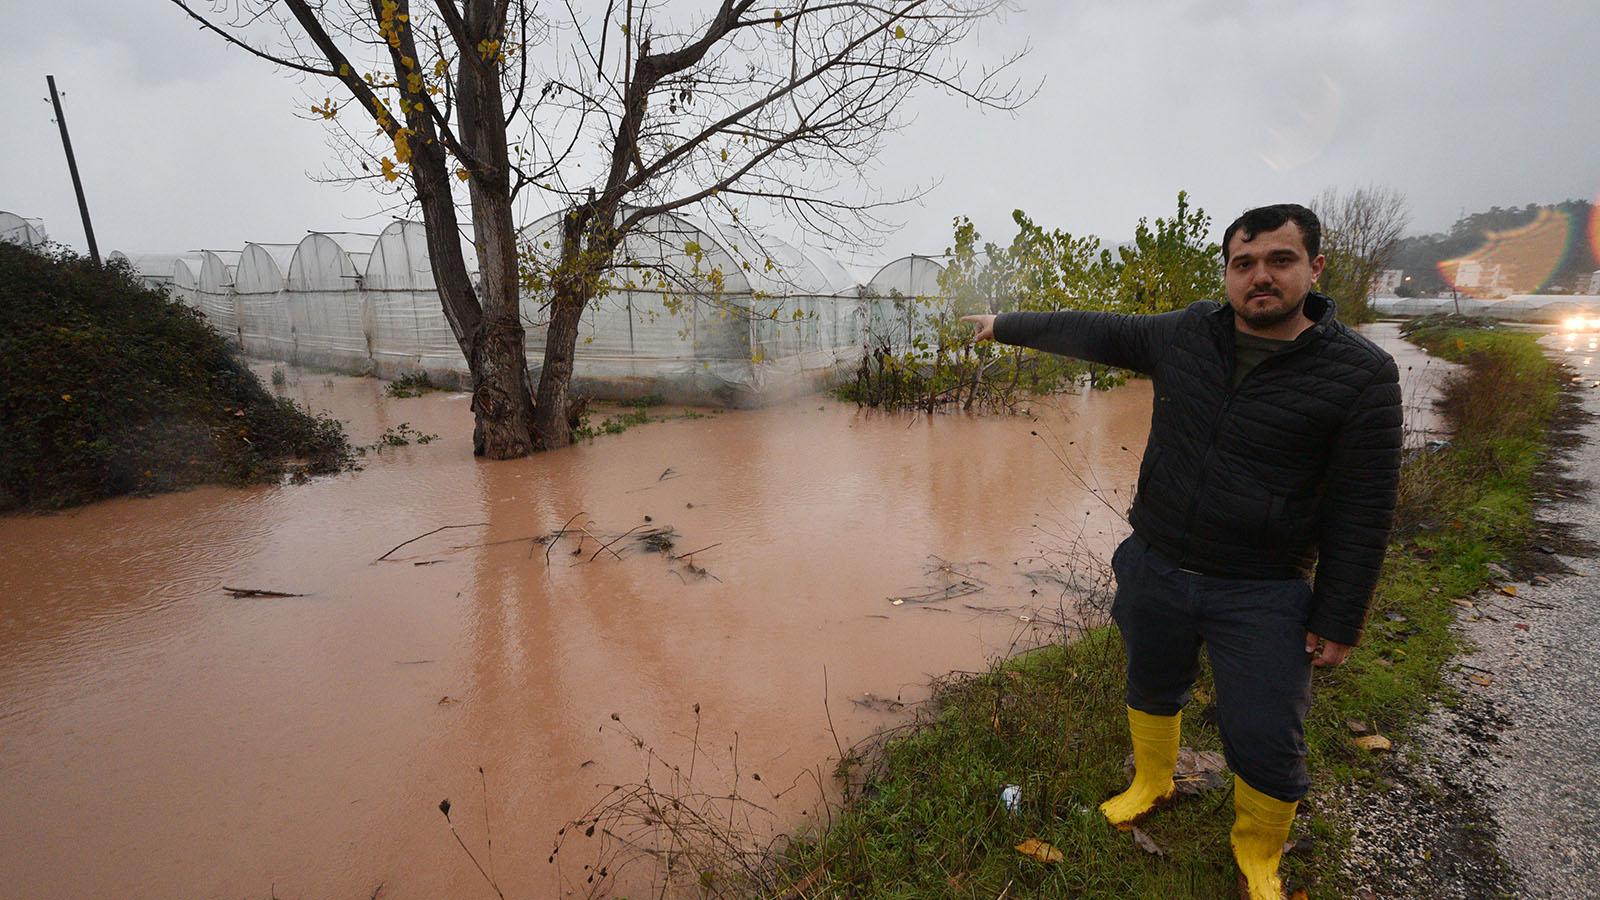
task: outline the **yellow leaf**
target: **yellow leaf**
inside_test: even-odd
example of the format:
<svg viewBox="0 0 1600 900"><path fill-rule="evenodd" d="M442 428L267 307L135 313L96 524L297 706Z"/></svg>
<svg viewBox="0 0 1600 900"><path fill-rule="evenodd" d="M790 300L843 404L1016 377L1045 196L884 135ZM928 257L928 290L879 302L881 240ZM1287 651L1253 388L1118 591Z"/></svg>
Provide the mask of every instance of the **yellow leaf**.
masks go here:
<svg viewBox="0 0 1600 900"><path fill-rule="evenodd" d="M1389 739L1382 735L1374 734L1354 739L1354 745L1370 752L1377 752L1388 751L1392 749L1392 745Z"/></svg>
<svg viewBox="0 0 1600 900"><path fill-rule="evenodd" d="M419 101L415 105L416 110L419 112L425 111L425 104Z"/></svg>
<svg viewBox="0 0 1600 900"><path fill-rule="evenodd" d="M1513 597L1517 596L1517 589L1515 585L1504 585L1499 588L1500 592L1508 596Z"/></svg>
<svg viewBox="0 0 1600 900"><path fill-rule="evenodd" d="M1064 857L1062 852L1048 843L1034 838L1030 838L1017 845L1015 849L1020 853L1039 862L1049 864L1060 862Z"/></svg>
<svg viewBox="0 0 1600 900"><path fill-rule="evenodd" d="M726 149L721 149L721 159L724 163L728 160L728 154Z"/></svg>
<svg viewBox="0 0 1600 900"><path fill-rule="evenodd" d="M415 94L421 92L423 83L422 76L418 73L411 73L407 79L407 84L408 92Z"/></svg>
<svg viewBox="0 0 1600 900"><path fill-rule="evenodd" d="M381 163L382 175L387 182L394 182L399 178L399 174L394 165L393 161L387 157L383 157Z"/></svg>
<svg viewBox="0 0 1600 900"><path fill-rule="evenodd" d="M415 62L413 58L409 56L402 56L401 61L402 65L407 68L414 68Z"/></svg>
<svg viewBox="0 0 1600 900"><path fill-rule="evenodd" d="M65 402L71 402L73 396L69 393L65 393L61 395L61 399Z"/></svg>
<svg viewBox="0 0 1600 900"><path fill-rule="evenodd" d="M460 180L464 182L468 180L470 176L468 171L464 168L458 168L455 173L456 177Z"/></svg>
<svg viewBox="0 0 1600 900"><path fill-rule="evenodd" d="M774 12L774 23L775 29L782 29L782 16L781 12L775 9Z"/></svg>
<svg viewBox="0 0 1600 900"><path fill-rule="evenodd" d="M895 35L896 39L905 39L906 33L902 26L897 25L895 29Z"/></svg>
<svg viewBox="0 0 1600 900"><path fill-rule="evenodd" d="M350 70L348 64L341 64L339 68L339 75L342 77L348 76L350 74Z"/></svg>

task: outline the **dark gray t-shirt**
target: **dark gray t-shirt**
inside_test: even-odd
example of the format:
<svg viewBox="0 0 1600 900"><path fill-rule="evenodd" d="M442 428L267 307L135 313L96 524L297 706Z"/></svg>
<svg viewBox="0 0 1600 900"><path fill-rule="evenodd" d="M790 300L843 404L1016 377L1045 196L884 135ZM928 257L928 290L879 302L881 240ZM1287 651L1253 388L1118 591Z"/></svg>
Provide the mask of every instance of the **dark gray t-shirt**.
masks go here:
<svg viewBox="0 0 1600 900"><path fill-rule="evenodd" d="M1235 363L1232 379L1232 387L1236 388L1253 368L1266 359L1294 343L1292 340L1279 340L1264 338L1235 330Z"/></svg>

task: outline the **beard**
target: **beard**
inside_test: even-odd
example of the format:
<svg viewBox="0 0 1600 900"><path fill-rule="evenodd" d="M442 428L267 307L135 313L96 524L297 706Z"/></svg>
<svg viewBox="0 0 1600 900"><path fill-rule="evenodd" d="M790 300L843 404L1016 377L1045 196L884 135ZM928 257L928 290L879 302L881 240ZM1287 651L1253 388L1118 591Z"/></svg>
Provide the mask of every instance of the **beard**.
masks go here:
<svg viewBox="0 0 1600 900"><path fill-rule="evenodd" d="M1267 330L1295 318L1303 309L1307 295L1303 295L1293 304L1284 304L1266 308L1252 306L1249 300L1235 309L1236 315L1252 328L1260 330ZM1281 300L1281 293L1276 296Z"/></svg>

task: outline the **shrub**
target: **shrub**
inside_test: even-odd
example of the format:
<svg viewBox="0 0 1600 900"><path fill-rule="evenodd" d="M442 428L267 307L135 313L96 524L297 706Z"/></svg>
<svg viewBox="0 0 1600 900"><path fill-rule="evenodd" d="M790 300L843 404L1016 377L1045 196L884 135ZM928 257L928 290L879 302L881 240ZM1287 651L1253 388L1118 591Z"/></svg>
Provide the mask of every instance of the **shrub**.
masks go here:
<svg viewBox="0 0 1600 900"><path fill-rule="evenodd" d="M0 449L0 507L55 508L127 493L151 493L206 482L242 483L277 479L292 465L311 475L336 470L348 462L349 451L340 422L309 414L289 400L273 398L196 311L138 283L126 265L99 266L64 249L44 254L0 243L0 365L8 376L0 385L0 420L5 423Z"/></svg>

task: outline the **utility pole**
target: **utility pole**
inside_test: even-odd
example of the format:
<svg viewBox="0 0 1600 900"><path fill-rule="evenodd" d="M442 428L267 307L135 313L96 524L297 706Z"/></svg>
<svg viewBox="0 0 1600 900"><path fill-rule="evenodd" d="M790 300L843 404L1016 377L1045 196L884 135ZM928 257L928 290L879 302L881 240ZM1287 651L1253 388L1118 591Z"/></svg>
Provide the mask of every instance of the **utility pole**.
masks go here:
<svg viewBox="0 0 1600 900"><path fill-rule="evenodd" d="M91 222L86 200L71 144L69 135L53 75L46 75L56 118L61 135L91 257L97 267L102 264Z"/></svg>

